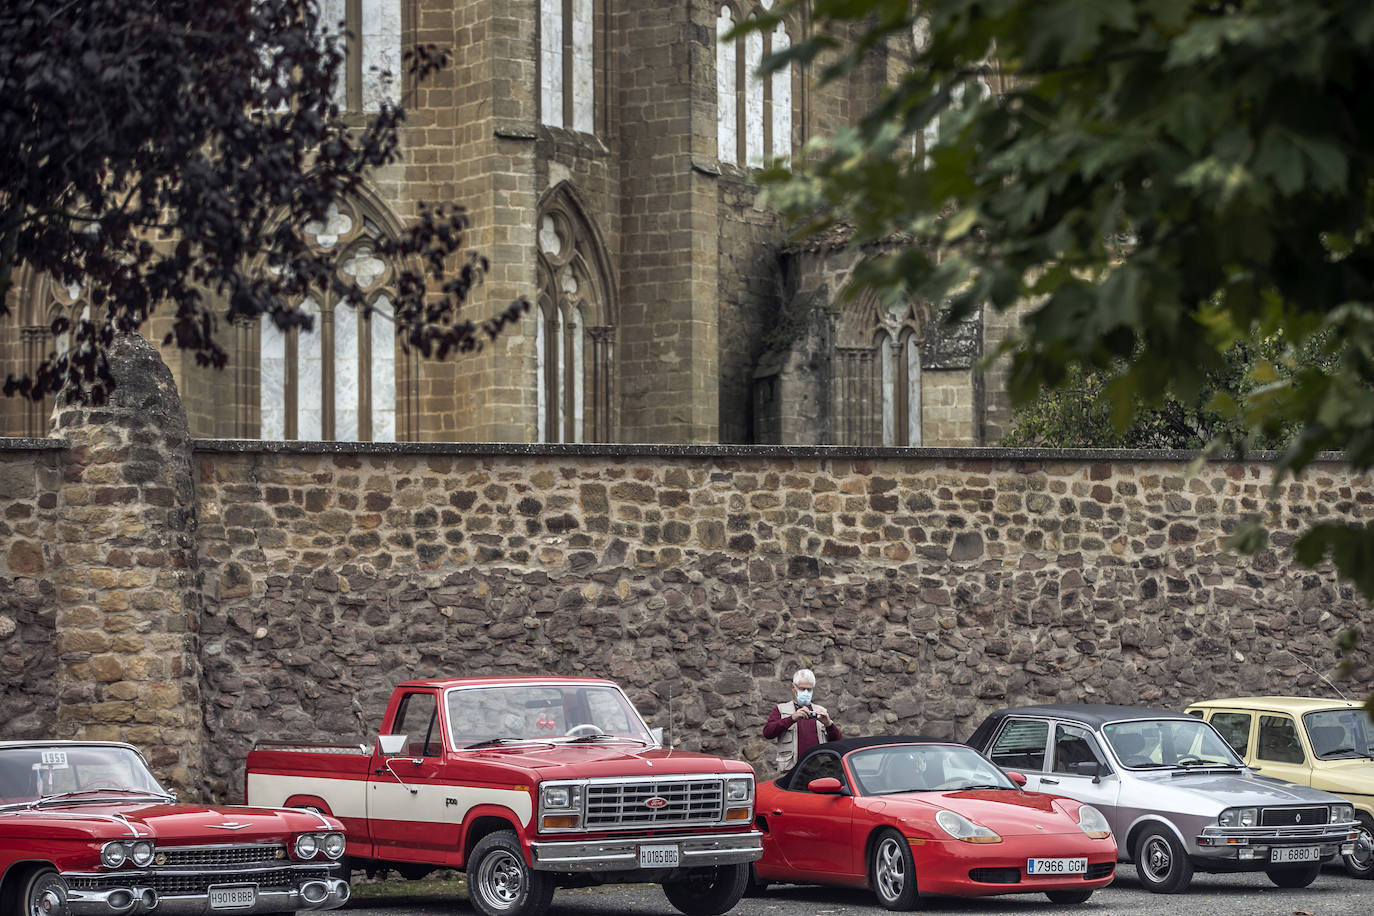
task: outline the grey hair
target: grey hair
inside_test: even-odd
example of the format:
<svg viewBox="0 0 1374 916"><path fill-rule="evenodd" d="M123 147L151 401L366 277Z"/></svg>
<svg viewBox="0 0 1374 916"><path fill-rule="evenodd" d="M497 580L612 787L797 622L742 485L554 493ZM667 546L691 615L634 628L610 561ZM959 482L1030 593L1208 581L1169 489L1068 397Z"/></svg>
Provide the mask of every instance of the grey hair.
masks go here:
<svg viewBox="0 0 1374 916"><path fill-rule="evenodd" d="M794 675L792 681L794 687L798 686L803 681L807 681L814 685L817 679L811 669L804 668L798 670Z"/></svg>

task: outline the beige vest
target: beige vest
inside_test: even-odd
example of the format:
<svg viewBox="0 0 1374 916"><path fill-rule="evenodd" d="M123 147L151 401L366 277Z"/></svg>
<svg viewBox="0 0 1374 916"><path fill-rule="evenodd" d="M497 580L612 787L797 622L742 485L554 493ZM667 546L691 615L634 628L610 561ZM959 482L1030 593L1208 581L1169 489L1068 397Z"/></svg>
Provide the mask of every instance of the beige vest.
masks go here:
<svg viewBox="0 0 1374 916"><path fill-rule="evenodd" d="M818 718L808 720L800 720L775 739L776 749L776 763L779 774L788 771L796 762L798 742L797 737L798 729L810 726L816 729L819 743L827 742L826 729ZM795 702L789 701L778 705L779 714L784 718L790 717L796 710ZM812 704L811 708L818 716L827 711L818 704Z"/></svg>

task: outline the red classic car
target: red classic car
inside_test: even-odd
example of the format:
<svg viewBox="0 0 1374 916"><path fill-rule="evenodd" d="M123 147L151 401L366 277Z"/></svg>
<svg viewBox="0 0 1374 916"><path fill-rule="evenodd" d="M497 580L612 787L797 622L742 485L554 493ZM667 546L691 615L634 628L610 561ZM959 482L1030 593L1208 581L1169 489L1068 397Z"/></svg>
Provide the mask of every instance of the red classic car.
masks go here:
<svg viewBox="0 0 1374 916"><path fill-rule="evenodd" d="M346 843L339 821L305 810L179 804L157 781L136 749L122 743L66 741L0 741L0 914L7 916L80 916L84 914L201 914L223 910L236 915L340 908L350 896L347 882L336 875Z"/></svg>
<svg viewBox="0 0 1374 916"><path fill-rule="evenodd" d="M1022 776L1005 773L971 748L956 743L906 737L870 737L826 743L810 748L786 774L758 786L756 823L763 832L763 857L752 866L755 893L773 882L871 887L884 907L895 910L913 909L920 894L975 896L1040 892L1059 904L1081 903L1113 879L1117 848L1105 818L1093 807L1067 798L1021 790Z"/></svg>

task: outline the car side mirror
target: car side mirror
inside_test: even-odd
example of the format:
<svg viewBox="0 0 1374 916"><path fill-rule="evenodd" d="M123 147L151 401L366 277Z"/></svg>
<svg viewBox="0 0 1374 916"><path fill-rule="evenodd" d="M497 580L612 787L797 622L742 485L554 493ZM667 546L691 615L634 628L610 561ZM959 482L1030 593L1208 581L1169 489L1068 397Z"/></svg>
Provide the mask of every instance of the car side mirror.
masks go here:
<svg viewBox="0 0 1374 916"><path fill-rule="evenodd" d="M396 756L401 754L406 745L408 735L379 735L378 744L381 754L385 756Z"/></svg>
<svg viewBox="0 0 1374 916"><path fill-rule="evenodd" d="M1074 763L1072 769L1076 775L1093 777L1095 781L1100 777L1102 768L1097 761L1083 761Z"/></svg>
<svg viewBox="0 0 1374 916"><path fill-rule="evenodd" d="M1028 781L1025 775L1016 771L1006 771L1006 776L1014 782L1019 787L1024 787Z"/></svg>
<svg viewBox="0 0 1374 916"><path fill-rule="evenodd" d="M651 735L657 747L664 747L664 729L661 727L655 727L651 729Z"/></svg>
<svg viewBox="0 0 1374 916"><path fill-rule="evenodd" d="M842 794L843 788L840 780L834 777L822 777L810 781L807 786L809 791L816 794Z"/></svg>

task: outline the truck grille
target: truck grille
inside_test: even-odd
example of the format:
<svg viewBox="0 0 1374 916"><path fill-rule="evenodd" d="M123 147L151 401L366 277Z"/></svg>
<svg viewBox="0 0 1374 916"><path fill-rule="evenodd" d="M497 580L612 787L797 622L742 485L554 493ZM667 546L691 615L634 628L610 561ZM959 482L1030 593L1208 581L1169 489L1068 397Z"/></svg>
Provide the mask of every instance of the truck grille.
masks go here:
<svg viewBox="0 0 1374 916"><path fill-rule="evenodd" d="M671 782L645 781L620 784L592 784L587 787L586 824L588 829L642 828L647 827L718 823L723 819L723 783L717 779ZM652 799L662 799L664 803L657 806L646 804Z"/></svg>
<svg viewBox="0 0 1374 916"><path fill-rule="evenodd" d="M1328 808L1324 806L1313 806L1296 808L1263 808L1260 813L1260 826L1297 826L1324 825L1328 823Z"/></svg>

